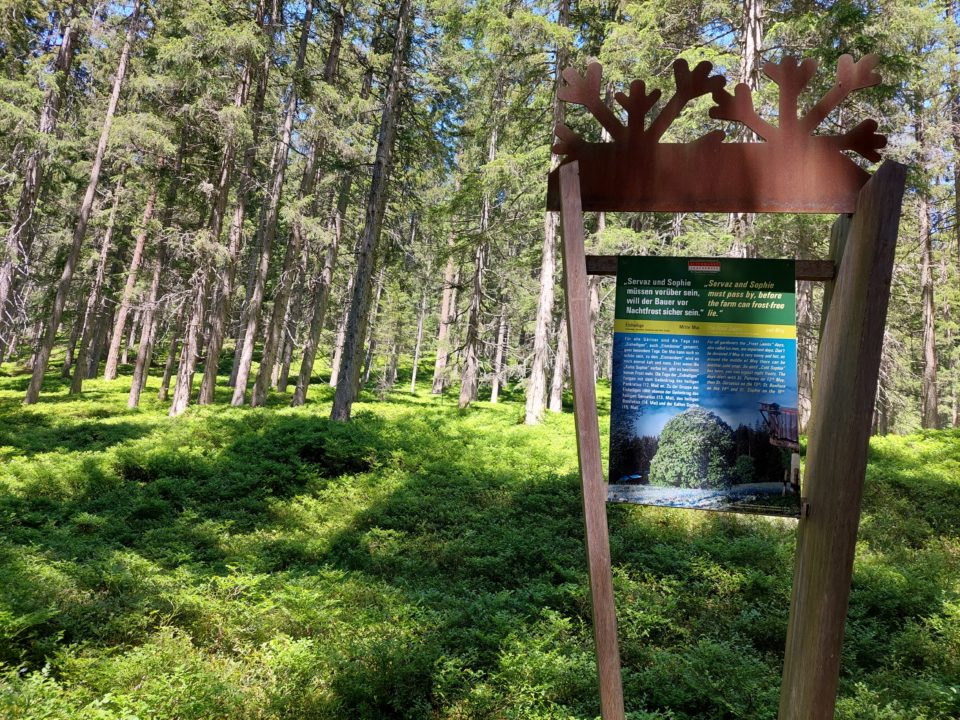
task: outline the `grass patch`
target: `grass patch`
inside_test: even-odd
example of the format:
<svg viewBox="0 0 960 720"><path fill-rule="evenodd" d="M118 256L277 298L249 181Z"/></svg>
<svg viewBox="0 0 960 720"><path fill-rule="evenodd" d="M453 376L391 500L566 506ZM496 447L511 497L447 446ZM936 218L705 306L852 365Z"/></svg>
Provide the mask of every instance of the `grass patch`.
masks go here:
<svg viewBox="0 0 960 720"><path fill-rule="evenodd" d="M0 718L593 718L599 715L572 416L552 414L540 428L522 425L522 396L460 412L452 399L398 392L381 402L365 393L350 426L328 423L330 389L315 385L308 405L292 410L277 396L264 409L205 407L169 421L152 377L140 411L125 408L129 379L88 381L82 398L72 398L52 374L40 405L21 407L23 377L0 371ZM626 697L631 720L775 717L792 575L794 525L787 521L616 505L609 512ZM838 718L956 718L960 709L960 432L944 432L873 440L843 663Z"/></svg>

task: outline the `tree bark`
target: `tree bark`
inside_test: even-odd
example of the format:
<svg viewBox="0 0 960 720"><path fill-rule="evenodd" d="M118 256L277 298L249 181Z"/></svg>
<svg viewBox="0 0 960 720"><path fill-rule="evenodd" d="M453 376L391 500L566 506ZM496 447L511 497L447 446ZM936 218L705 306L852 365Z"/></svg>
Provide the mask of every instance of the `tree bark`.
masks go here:
<svg viewBox="0 0 960 720"><path fill-rule="evenodd" d="M300 323L302 315L303 306L302 302L298 301L291 305L285 340L280 358L280 367L276 383L276 390L280 393L286 393L289 382L289 377L293 354L293 350L300 334Z"/></svg>
<svg viewBox="0 0 960 720"><path fill-rule="evenodd" d="M113 200L102 242L95 274L85 307L83 328L69 394L79 394L82 390L82 384L88 373L91 346L100 328L100 321L103 310L103 289L107 262L112 245L112 239L122 190L122 186L118 183Z"/></svg>
<svg viewBox="0 0 960 720"><path fill-rule="evenodd" d="M101 294L101 302L96 315L96 325L88 353L86 377L92 378L97 376L100 361L104 351L104 347L108 342L108 335L113 318L113 314L107 304L107 296L111 294L111 288L105 286ZM108 274L108 278L119 272L119 268L116 268Z"/></svg>
<svg viewBox="0 0 960 720"><path fill-rule="evenodd" d="M368 329L366 342L367 350L365 357L363 368L361 385L365 385L369 380L373 361L377 343L377 321L381 311L385 271L382 267L378 275L371 312L366 323Z"/></svg>
<svg viewBox="0 0 960 720"><path fill-rule="evenodd" d="M114 380L117 375L118 356L128 313L142 260L143 252L154 210L158 190L156 182L150 192L141 222L141 227L136 238L135 245L128 270L126 281L113 330L104 373L105 380Z"/></svg>
<svg viewBox="0 0 960 720"><path fill-rule="evenodd" d="M61 377L65 378L70 378L76 350L82 331L85 318L85 314L78 311L75 318L66 348L65 357L61 372Z"/></svg>
<svg viewBox="0 0 960 720"><path fill-rule="evenodd" d="M128 358L129 352L133 350L135 346L135 340L138 327L141 317L141 313L138 308L134 313L127 336L127 341L124 347L120 360L120 364L124 365L128 364Z"/></svg>
<svg viewBox="0 0 960 720"><path fill-rule="evenodd" d="M266 329L266 335L261 361L251 394L251 406L259 406L265 403L269 379L274 368L278 347L280 346L285 328L284 319L288 315L290 295L298 272L295 263L301 254L305 236L299 224L295 222L285 253L272 308L271 317ZM300 190L299 196L301 200L312 194L316 170L315 166L317 149L316 142L311 149Z"/></svg>
<svg viewBox="0 0 960 720"><path fill-rule="evenodd" d="M395 39L385 91L375 159L371 174L370 191L366 211L364 228L357 260L355 279L346 329L340 372L341 379L336 388L330 419L337 421L348 421L357 395L357 381L361 364L365 319L370 298L371 282L376 262L376 251L379 241L386 204L393 148L395 138L404 67L409 47L408 37L411 11L411 0L399 0Z"/></svg>
<svg viewBox="0 0 960 720"><path fill-rule="evenodd" d="M170 327L172 336L170 346L165 364L160 387L158 391L158 400L165 402L168 398L169 386L171 381L174 364L178 355L178 351L183 331L184 316L187 309L186 303L179 309Z"/></svg>
<svg viewBox="0 0 960 720"><path fill-rule="evenodd" d="M411 375L410 394L416 394L416 381L423 337L427 298L425 290L422 290L417 314L418 320Z"/></svg>
<svg viewBox="0 0 960 720"><path fill-rule="evenodd" d="M40 140L37 147L28 155L23 171L23 184L17 206L5 237L3 254L0 258L0 343L10 344L8 336L14 326L12 294L17 267L29 259L33 242L33 220L39 195L47 151L47 139L55 133L60 108L74 57L77 33L72 17L65 16L62 22L60 47L52 67L52 76L45 94L39 125Z"/></svg>
<svg viewBox="0 0 960 720"><path fill-rule="evenodd" d="M256 180L254 169L262 122L263 107L265 98L270 59L268 54L258 75L258 82L251 113L252 128L251 141L245 150L242 170L229 232L226 262L222 269L220 293L216 296L209 320L210 331L207 346L207 358L198 398L198 404L211 404L214 399L220 358L226 333L228 319L232 302L238 262L241 248L246 210Z"/></svg>
<svg viewBox="0 0 960 720"><path fill-rule="evenodd" d="M558 339L554 365L548 409L552 412L558 413L562 411L563 390L567 372L568 344L567 324L562 314L558 334Z"/></svg>
<svg viewBox="0 0 960 720"><path fill-rule="evenodd" d="M498 320L498 327L493 366L493 377L492 382L490 403L497 403L499 399L500 388L503 384L503 368L508 329L505 312L501 311Z"/></svg>
<svg viewBox="0 0 960 720"><path fill-rule="evenodd" d="M193 294L189 320L187 324L174 394L169 413L172 418L181 414L189 404L192 392L197 359L203 344L201 333L206 321L207 299L211 291L212 271L210 258L200 257L198 270L193 279ZM232 134L226 139L219 169L215 196L208 225L208 242L211 248L219 244L234 170L238 139ZM266 49L261 62L258 91L265 86L269 69L272 63L271 52L276 31L277 0L273 0L268 22L264 25L265 6L263 2L258 3L254 19L267 35ZM234 98L234 107L241 108L246 105L253 80L255 64L253 60L247 59ZM205 372L213 364L214 382L219 355L211 359L208 352L208 360L205 364ZM238 240L234 235L232 226L228 254ZM242 187L238 197L238 207L245 202L246 196ZM213 387L207 389L212 399ZM228 302L221 293L222 303ZM219 317L218 310L214 310L214 316ZM210 326L217 326L215 319ZM213 331L208 334L208 338L214 335ZM223 274L229 276L229 269Z"/></svg>
<svg viewBox="0 0 960 720"><path fill-rule="evenodd" d="M165 260L165 248L161 247L156 258L146 301L143 310L140 338L131 387L128 399L128 408L138 407L141 393L146 384L152 357L161 274Z"/></svg>
<svg viewBox="0 0 960 720"><path fill-rule="evenodd" d="M464 364L461 380L459 403L461 410L478 398L481 318L483 293L483 277L488 249L488 235L491 204L489 196L485 193L482 200L479 232L480 242L475 253L474 272L466 342L464 348ZM498 139L497 115L500 104L501 81L499 77L496 82L491 114L495 117L488 144L487 163L492 163L496 158Z"/></svg>
<svg viewBox="0 0 960 720"><path fill-rule="evenodd" d="M744 0L743 27L741 38L740 81L748 86L755 96L759 88L762 59L761 55L764 32L764 9L763 0ZM748 240L754 224L754 215L749 213L731 213L729 221L730 231L734 238L730 254L733 257L750 257L756 255L756 249ZM757 136L745 126L741 126L737 138L737 142L759 142Z"/></svg>
<svg viewBox="0 0 960 720"><path fill-rule="evenodd" d="M46 327L46 331L37 352L32 375L27 391L24 404L33 404L38 400L43 379L54 343L64 307L85 236L114 117L128 66L131 48L138 28L141 6L140 0L135 0L119 59L99 141L96 149L86 190L78 212L78 219L73 235L72 242L57 288Z"/></svg>
<svg viewBox="0 0 960 720"><path fill-rule="evenodd" d="M279 322L287 313L295 270L294 264L305 242L305 235L300 224L294 221L291 239L286 250L283 266L274 301L271 320L268 326L261 363L251 396L251 406L262 405L266 399L267 381L273 369L282 331ZM339 57L344 27L344 14L341 8L337 8L334 13L331 42L323 77L324 82L329 85L335 80L339 64ZM317 177L317 165L320 155L324 152L325 138L321 135L313 142L298 194L300 201L313 195ZM313 198L310 215L316 211L317 201ZM305 21L303 43L308 28Z"/></svg>
<svg viewBox="0 0 960 720"><path fill-rule="evenodd" d="M454 240L452 234L449 239L451 252L447 260L444 274L437 342L436 358L432 386L432 394L442 394L448 383L447 363L450 351L451 328L456 318L457 291L459 283L458 273L452 251Z"/></svg>
<svg viewBox="0 0 960 720"><path fill-rule="evenodd" d="M157 337L157 326L159 321L160 287L163 274L166 269L167 251L163 234L159 233L157 244L157 253L154 259L153 271L142 318L140 343L138 349L131 388L128 398L128 407L133 408L138 406L141 393L146 384L152 362L153 352ZM186 142L186 135L182 126L179 131L179 139L178 148L169 179L159 220L160 228L166 228L170 226L181 183L181 174ZM178 328L174 327L175 334Z"/></svg>
<svg viewBox="0 0 960 720"><path fill-rule="evenodd" d="M273 176L261 217L258 230L260 250L252 295L249 303L244 310L245 335L231 405L243 405L252 362L254 348L257 337L259 319L277 222L281 197L285 176L294 120L298 105L299 76L303 68L310 28L312 24L313 0L306 0L293 79L289 88L282 130L274 151ZM272 356L276 350L275 342L268 350ZM272 370L273 357L266 358ZM269 371L264 378L264 383L269 381ZM266 385L262 391L265 398Z"/></svg>
<svg viewBox="0 0 960 720"><path fill-rule="evenodd" d="M932 268L933 262L932 236L929 213L929 200L922 190L918 193L919 203L919 226L921 257L921 269L920 276L923 332L922 340L923 354L923 368L921 386L921 424L923 428L937 429L939 424L937 378L937 360L935 322L934 284Z"/></svg>
<svg viewBox="0 0 960 720"><path fill-rule="evenodd" d="M334 388L338 385L341 362L345 340L347 324L350 312L350 305L349 300L352 295L354 278L351 274L345 294L345 303L339 320L337 325L333 356L331 363L331 375L329 381L329 386Z"/></svg>
<svg viewBox="0 0 960 720"><path fill-rule="evenodd" d="M544 236L541 256L540 285L535 323L533 359L527 385L525 415L525 424L532 425L540 423L546 406L546 375L549 356L549 337L555 295L556 245L559 220L557 213L548 211L544 219ZM558 47L556 53L555 81L556 87L560 86L561 71L565 68L568 56L567 47ZM558 25L565 27L569 24L570 0L560 0L557 21ZM555 94L553 108L553 128L564 121L564 107ZM553 154L551 164L554 168L560 164L560 158Z"/></svg>
<svg viewBox="0 0 960 720"><path fill-rule="evenodd" d="M483 287L483 275L486 263L487 245L485 241L481 241L475 250L471 300L469 308L467 331L464 347L464 360L458 405L462 410L478 398L479 362L479 351Z"/></svg>
<svg viewBox="0 0 960 720"><path fill-rule="evenodd" d="M324 254L324 263L314 288L312 305L313 309L308 336L305 343L297 383L291 403L292 406L299 406L305 403L327 309L334 271L336 266L339 247L342 237L342 218L347 206L351 181L350 174L345 174L342 179L336 209L330 223L331 237ZM335 386L335 382L331 376L331 384Z"/></svg>

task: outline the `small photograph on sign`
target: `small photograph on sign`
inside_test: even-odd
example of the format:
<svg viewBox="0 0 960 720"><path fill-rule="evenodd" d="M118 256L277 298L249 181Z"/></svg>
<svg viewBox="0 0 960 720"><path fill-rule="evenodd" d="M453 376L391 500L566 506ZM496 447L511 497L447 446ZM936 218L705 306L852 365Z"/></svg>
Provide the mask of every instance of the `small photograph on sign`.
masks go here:
<svg viewBox="0 0 960 720"><path fill-rule="evenodd" d="M608 501L652 505L799 517L800 507L799 475L793 455L799 451L794 262L790 260L640 257L620 257L618 266L612 384Z"/></svg>

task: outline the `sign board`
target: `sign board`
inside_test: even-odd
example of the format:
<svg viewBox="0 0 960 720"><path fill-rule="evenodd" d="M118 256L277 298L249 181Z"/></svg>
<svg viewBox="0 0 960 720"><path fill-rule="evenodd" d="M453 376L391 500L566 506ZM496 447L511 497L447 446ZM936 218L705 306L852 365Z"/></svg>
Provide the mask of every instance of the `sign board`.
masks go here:
<svg viewBox="0 0 960 720"><path fill-rule="evenodd" d="M620 257L618 263L612 389L608 501L788 516L800 516L800 490L791 473L791 454L799 450L795 302L795 268L793 260L710 258Z"/></svg>

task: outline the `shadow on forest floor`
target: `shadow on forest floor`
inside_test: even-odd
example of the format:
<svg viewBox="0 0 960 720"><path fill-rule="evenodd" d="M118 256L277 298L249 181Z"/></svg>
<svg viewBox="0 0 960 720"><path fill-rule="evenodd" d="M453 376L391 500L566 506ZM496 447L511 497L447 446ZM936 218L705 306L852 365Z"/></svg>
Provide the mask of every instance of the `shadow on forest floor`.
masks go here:
<svg viewBox="0 0 960 720"><path fill-rule="evenodd" d="M316 404L329 402L332 389L314 386L306 408L276 411L287 399L274 395L267 409L202 408L172 422L148 414L113 413L93 401L85 412L102 418L60 417L2 404L0 442L25 457L15 469L19 486L0 485L0 603L19 623L14 634L0 638L0 660L35 668L72 645L107 654L147 642L162 627L176 627L200 647L228 653L244 643L335 637L316 662L314 682L328 689L315 717L427 717L451 693L472 717L481 714L486 691L519 708L528 696L579 717L596 715L588 585L583 545L582 506L569 417L556 416L537 429L522 426L522 405L478 405L464 412L421 389L416 397L400 392L344 425L316 416ZM792 579L793 525L786 523L683 511L616 506L608 509L626 691L633 709L669 708L680 717L768 717L774 712ZM845 660L851 682L881 670L890 653L880 652L906 623L942 613L946 567L931 571L930 555L907 562L896 555L895 538L906 535L922 548L937 534L960 533L960 493L955 482L934 480L921 491L894 448L879 448L872 456L873 490L896 502L894 518L886 518L868 494L865 530L879 549L871 564L858 570ZM49 452L39 464L25 460Z"/></svg>

